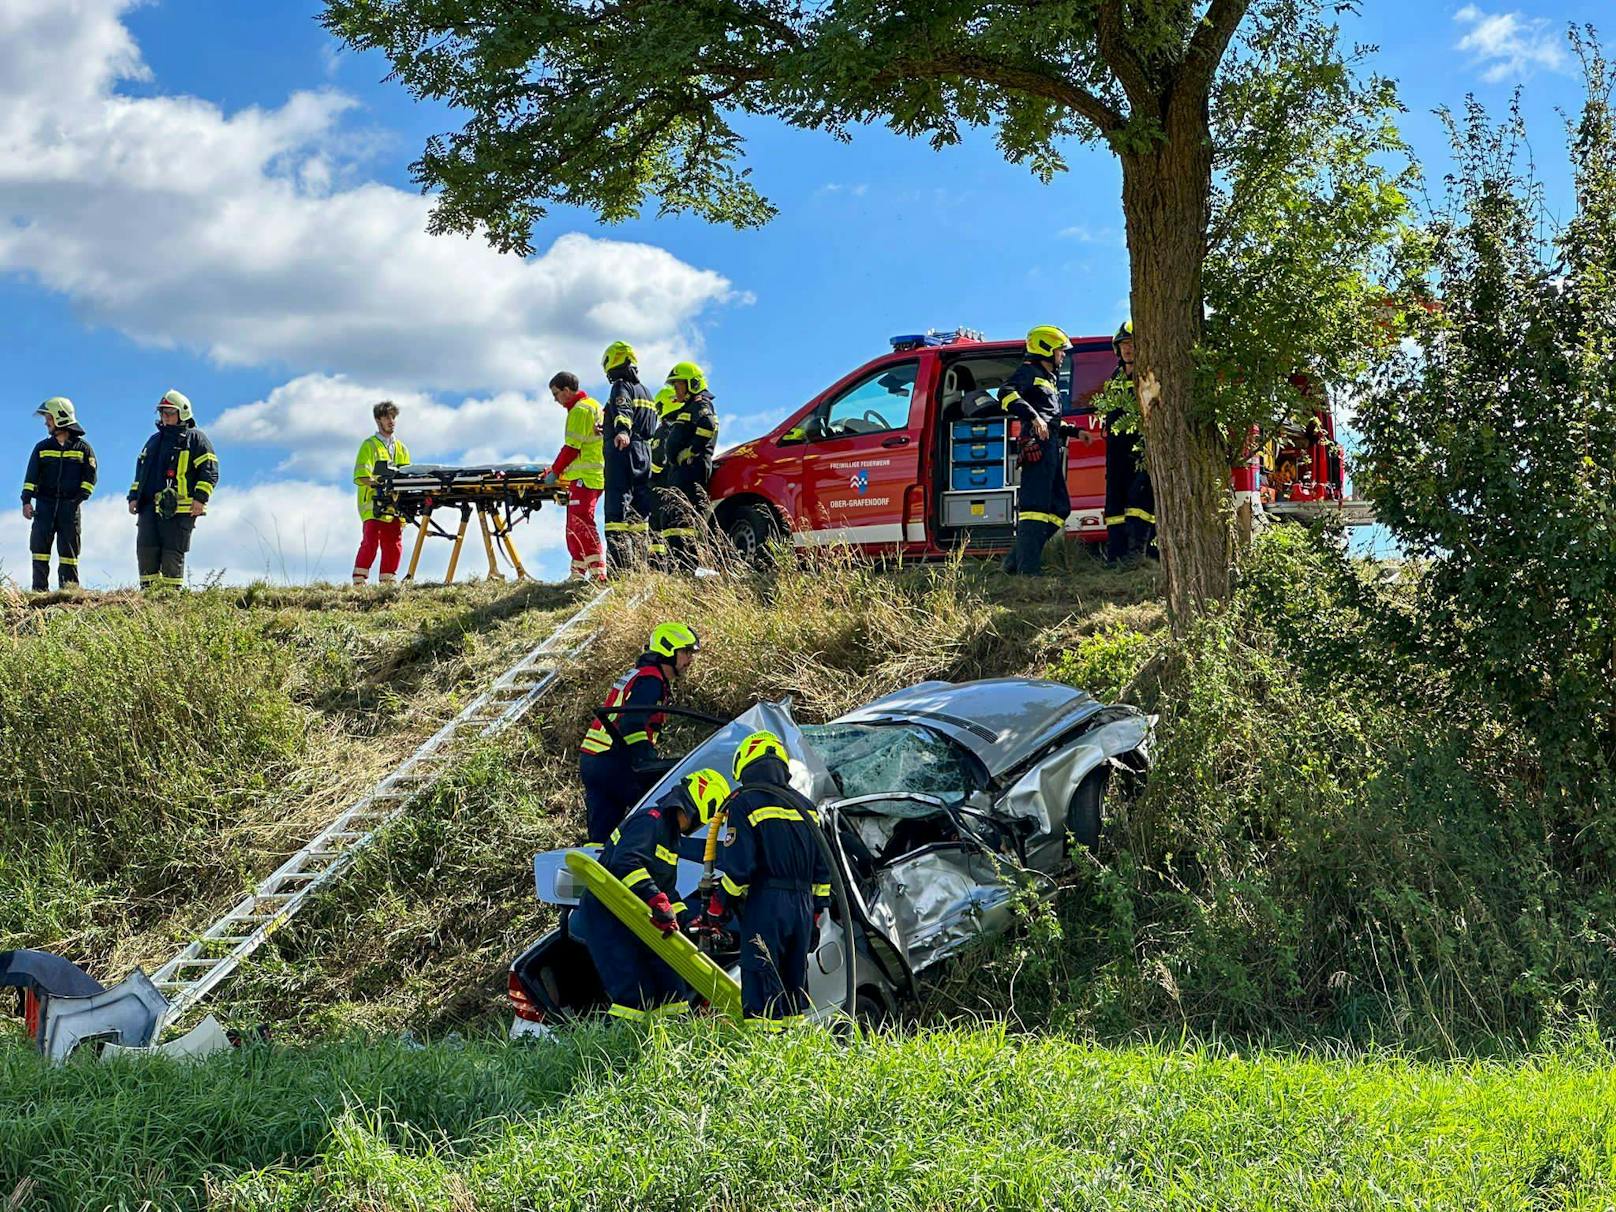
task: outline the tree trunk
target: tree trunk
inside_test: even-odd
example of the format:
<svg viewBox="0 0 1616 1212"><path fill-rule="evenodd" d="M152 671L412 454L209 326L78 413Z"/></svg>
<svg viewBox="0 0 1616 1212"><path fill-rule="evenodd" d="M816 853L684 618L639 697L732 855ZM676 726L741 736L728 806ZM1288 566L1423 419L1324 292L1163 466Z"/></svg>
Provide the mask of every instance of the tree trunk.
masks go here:
<svg viewBox="0 0 1616 1212"><path fill-rule="evenodd" d="M1154 489L1160 553L1166 580L1169 621L1177 635L1208 605L1227 599L1231 587L1230 471L1220 433L1196 411L1194 350L1203 332L1202 272L1205 256L1211 182L1210 134L1205 102L1169 100L1163 115L1166 138L1147 153L1123 155L1123 200L1131 267L1132 314L1135 326L1135 380L1140 398L1147 462Z"/></svg>

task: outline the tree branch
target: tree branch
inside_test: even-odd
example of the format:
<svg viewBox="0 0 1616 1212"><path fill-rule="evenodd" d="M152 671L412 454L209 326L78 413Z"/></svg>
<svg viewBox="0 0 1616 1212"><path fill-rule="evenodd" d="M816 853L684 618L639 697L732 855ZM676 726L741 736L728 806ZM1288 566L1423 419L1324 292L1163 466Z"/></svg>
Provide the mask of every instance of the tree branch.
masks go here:
<svg viewBox="0 0 1616 1212"><path fill-rule="evenodd" d="M1127 117L1089 91L1064 79L1031 69L1017 67L972 54L945 54L920 63L895 63L879 75L884 78L897 79L944 76L956 74L982 83L996 85L1042 98L1066 106L1092 123L1105 135L1120 130L1127 124Z"/></svg>
<svg viewBox="0 0 1616 1212"><path fill-rule="evenodd" d="M1135 111L1155 112L1159 106L1160 90L1152 83L1148 69L1129 42L1123 19L1121 0L1103 0L1096 12L1096 41L1102 58L1121 84Z"/></svg>
<svg viewBox="0 0 1616 1212"><path fill-rule="evenodd" d="M1194 89L1201 97L1209 94L1213 77L1237 29L1250 7L1252 0L1213 0L1189 44L1183 70L1175 86Z"/></svg>

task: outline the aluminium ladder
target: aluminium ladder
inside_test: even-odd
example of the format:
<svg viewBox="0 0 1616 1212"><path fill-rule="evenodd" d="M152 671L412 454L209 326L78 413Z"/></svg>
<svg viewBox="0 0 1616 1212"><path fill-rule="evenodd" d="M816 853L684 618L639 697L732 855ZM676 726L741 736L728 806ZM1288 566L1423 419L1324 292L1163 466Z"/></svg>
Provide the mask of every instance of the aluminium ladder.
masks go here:
<svg viewBox="0 0 1616 1212"><path fill-rule="evenodd" d="M457 743L473 732L480 737L496 736L522 717L558 680L566 666L598 633L582 628L611 591L603 588L537 646L504 672L491 686L417 748L408 758L344 810L334 821L152 976L152 982L169 1003L150 1037L155 1044L169 1024L176 1023L298 912L315 892L335 879L389 822L436 782L453 757Z"/></svg>

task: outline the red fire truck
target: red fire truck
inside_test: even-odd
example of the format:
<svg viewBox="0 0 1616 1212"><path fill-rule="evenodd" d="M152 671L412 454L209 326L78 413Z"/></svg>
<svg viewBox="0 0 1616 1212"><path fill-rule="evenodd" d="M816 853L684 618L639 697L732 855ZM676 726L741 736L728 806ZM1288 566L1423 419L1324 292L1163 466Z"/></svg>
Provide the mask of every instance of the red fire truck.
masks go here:
<svg viewBox="0 0 1616 1212"><path fill-rule="evenodd" d="M710 486L716 522L742 555L751 556L765 543L788 536L797 547L845 544L860 552L930 559L960 549L983 555L1005 551L1014 541L1018 424L998 410L991 397L1023 359L1023 342L986 340L970 330L893 337L892 350L846 375L762 437L741 444L717 458ZM1368 521L1366 508L1344 496L1345 470L1330 413L1324 408L1309 427L1289 431L1234 472L1232 486L1240 499L1273 514L1310 514L1329 509L1351 525ZM1094 543L1104 539L1105 446L1089 403L1117 367L1110 337L1075 338L1058 380L1069 424L1096 432L1095 441L1068 443L1068 479L1072 508L1066 524L1067 538Z"/></svg>

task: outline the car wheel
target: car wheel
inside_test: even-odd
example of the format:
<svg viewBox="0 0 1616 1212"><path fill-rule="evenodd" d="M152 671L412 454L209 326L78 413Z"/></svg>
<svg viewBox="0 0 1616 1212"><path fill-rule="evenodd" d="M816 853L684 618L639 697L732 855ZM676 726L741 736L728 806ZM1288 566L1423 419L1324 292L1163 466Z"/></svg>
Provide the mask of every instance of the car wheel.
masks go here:
<svg viewBox="0 0 1616 1212"><path fill-rule="evenodd" d="M1066 827L1076 844L1092 852L1097 850L1103 823L1103 800L1109 780L1110 771L1108 767L1100 767L1084 778L1069 800L1066 816Z"/></svg>
<svg viewBox="0 0 1616 1212"><path fill-rule="evenodd" d="M781 538L781 528L774 512L767 504L756 502L744 505L737 509L725 528L725 532L737 556L744 562L755 567L767 567L770 563L768 546Z"/></svg>
<svg viewBox="0 0 1616 1212"><path fill-rule="evenodd" d="M891 1025L895 1016L893 1007L888 997L876 986L865 986L858 990L855 1006L855 1018L860 1026L869 1029L882 1029Z"/></svg>

